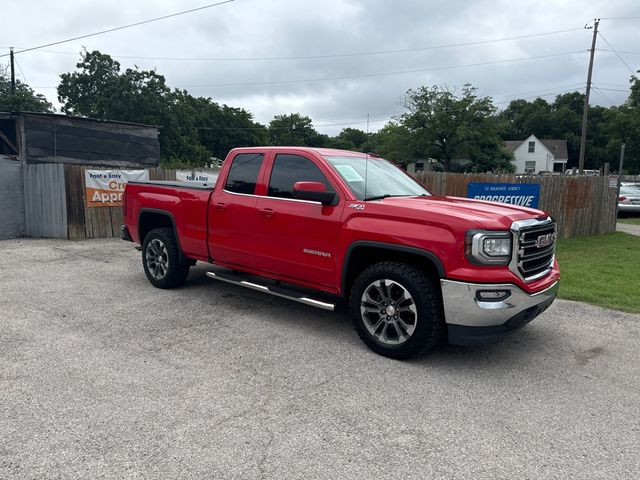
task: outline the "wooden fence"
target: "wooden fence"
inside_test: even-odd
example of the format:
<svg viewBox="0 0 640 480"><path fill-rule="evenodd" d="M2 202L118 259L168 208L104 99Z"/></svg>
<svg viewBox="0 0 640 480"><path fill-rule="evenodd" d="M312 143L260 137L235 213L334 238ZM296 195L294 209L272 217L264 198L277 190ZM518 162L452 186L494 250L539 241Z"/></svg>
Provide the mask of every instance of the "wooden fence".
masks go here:
<svg viewBox="0 0 640 480"><path fill-rule="evenodd" d="M565 238L608 233L616 230L616 206L617 202L616 189L609 187L609 178L604 176L587 177L569 176L530 176L446 173L440 172L426 172L418 175L419 179L432 190L434 194L467 197L467 184L473 182L500 183L540 183L540 200L538 208L547 212L558 221L558 233L560 238Z"/></svg>
<svg viewBox="0 0 640 480"><path fill-rule="evenodd" d="M68 239L98 238L105 237L120 237L120 227L123 223L122 207L86 207L85 172L86 167L78 165L64 165L66 196ZM150 168L149 173L150 180L176 180L175 170L167 170L160 168Z"/></svg>
<svg viewBox="0 0 640 480"><path fill-rule="evenodd" d="M440 172L428 172L417 175L435 194L466 197L468 182L515 183L540 183L540 197L539 208L548 212L558 221L560 238L565 238L613 232L616 224L615 211L617 200L615 188L609 188L608 177L548 176L528 176L444 173ZM66 194L66 214L68 238L73 239L108 237L118 237L123 220L121 207L86 207L84 176L85 167L77 165L64 165L64 179ZM153 168L148 171L151 180L176 180L176 170Z"/></svg>

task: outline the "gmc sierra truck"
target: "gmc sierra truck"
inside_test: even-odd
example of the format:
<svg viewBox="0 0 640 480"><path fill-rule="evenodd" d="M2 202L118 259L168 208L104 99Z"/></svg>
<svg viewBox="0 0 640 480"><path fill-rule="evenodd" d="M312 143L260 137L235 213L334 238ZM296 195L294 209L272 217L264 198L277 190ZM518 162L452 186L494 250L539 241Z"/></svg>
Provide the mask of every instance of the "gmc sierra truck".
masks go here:
<svg viewBox="0 0 640 480"><path fill-rule="evenodd" d="M162 289L180 286L197 260L215 265L206 274L213 279L280 296L329 311L342 299L347 300L355 329L364 343L376 352L394 358L407 358L429 350L441 340L460 345L474 345L494 341L530 322L554 302L560 275L555 257L556 223L544 212L530 208L452 197L436 196L407 173L383 159L357 152L317 148L288 147L236 148L227 155L215 185L164 181L130 182L125 187L122 238L139 244L144 271L151 284Z"/></svg>

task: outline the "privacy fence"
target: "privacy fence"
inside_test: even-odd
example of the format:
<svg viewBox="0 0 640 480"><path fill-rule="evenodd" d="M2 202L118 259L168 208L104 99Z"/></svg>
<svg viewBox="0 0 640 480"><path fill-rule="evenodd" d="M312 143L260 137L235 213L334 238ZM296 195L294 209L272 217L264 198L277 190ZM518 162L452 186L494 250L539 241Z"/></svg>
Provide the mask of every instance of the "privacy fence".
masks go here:
<svg viewBox="0 0 640 480"><path fill-rule="evenodd" d="M123 223L122 207L88 207L87 203L85 183L85 171L87 167L76 165L65 165L64 170L66 197L67 226L69 239L78 239L108 237L120 237L120 227ZM157 168L149 168L149 180L176 180L176 170Z"/></svg>
<svg viewBox="0 0 640 480"><path fill-rule="evenodd" d="M609 186L609 177L600 176L588 177L566 176L529 176L476 174L463 174L436 172L425 172L417 176L437 195L466 197L468 184L472 182L495 183L529 183L540 184L540 200L538 208L547 212L558 221L559 237L566 238L607 233L615 231L616 225L617 190Z"/></svg>
<svg viewBox="0 0 640 480"><path fill-rule="evenodd" d="M79 239L107 237L118 237L123 218L121 206L89 206L85 170L96 168L67 164L20 165L16 162L7 160L0 163L0 176L8 180L0 183L0 208L17 215L0 217L5 227L14 226L4 236L20 236ZM548 212L558 221L560 238L565 238L606 233L615 231L616 189L609 186L609 177L486 175L427 172L418 176L436 194L467 197L467 187L470 182L493 183L535 183L540 185L539 208ZM176 171L158 168L148 168L150 179L176 180ZM20 202L20 191L24 189L24 201ZM23 211L24 222L19 219Z"/></svg>

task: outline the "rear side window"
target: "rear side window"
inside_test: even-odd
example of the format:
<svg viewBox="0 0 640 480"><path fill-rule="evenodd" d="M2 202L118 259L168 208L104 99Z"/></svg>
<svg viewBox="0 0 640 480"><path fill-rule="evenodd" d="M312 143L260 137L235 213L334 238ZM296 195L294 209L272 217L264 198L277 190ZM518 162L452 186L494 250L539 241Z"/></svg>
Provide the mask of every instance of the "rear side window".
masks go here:
<svg viewBox="0 0 640 480"><path fill-rule="evenodd" d="M264 154L257 154L252 153L248 154L238 154L233 158L225 186L225 190L236 193L250 194L254 194L259 172L264 158Z"/></svg>
<svg viewBox="0 0 640 480"><path fill-rule="evenodd" d="M286 154L280 154L276 156L269 181L268 196L283 198L294 198L293 193L293 186L296 182L303 181L321 182L325 185L328 191L334 191L333 187L330 185L325 176L317 166L309 159L303 156Z"/></svg>

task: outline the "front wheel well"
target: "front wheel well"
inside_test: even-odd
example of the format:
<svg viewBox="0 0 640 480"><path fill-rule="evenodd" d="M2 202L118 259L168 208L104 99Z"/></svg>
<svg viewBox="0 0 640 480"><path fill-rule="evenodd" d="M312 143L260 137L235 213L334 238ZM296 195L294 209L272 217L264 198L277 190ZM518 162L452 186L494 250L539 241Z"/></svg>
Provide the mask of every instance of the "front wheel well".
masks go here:
<svg viewBox="0 0 640 480"><path fill-rule="evenodd" d="M358 275L371 265L382 262L393 261L404 263L416 267L425 272L434 278L444 278L444 270L438 258L429 252L416 249L391 246L390 247L380 246L356 246L350 250L346 259L347 264L344 270L342 282L342 287L343 295L348 298L354 282Z"/></svg>

